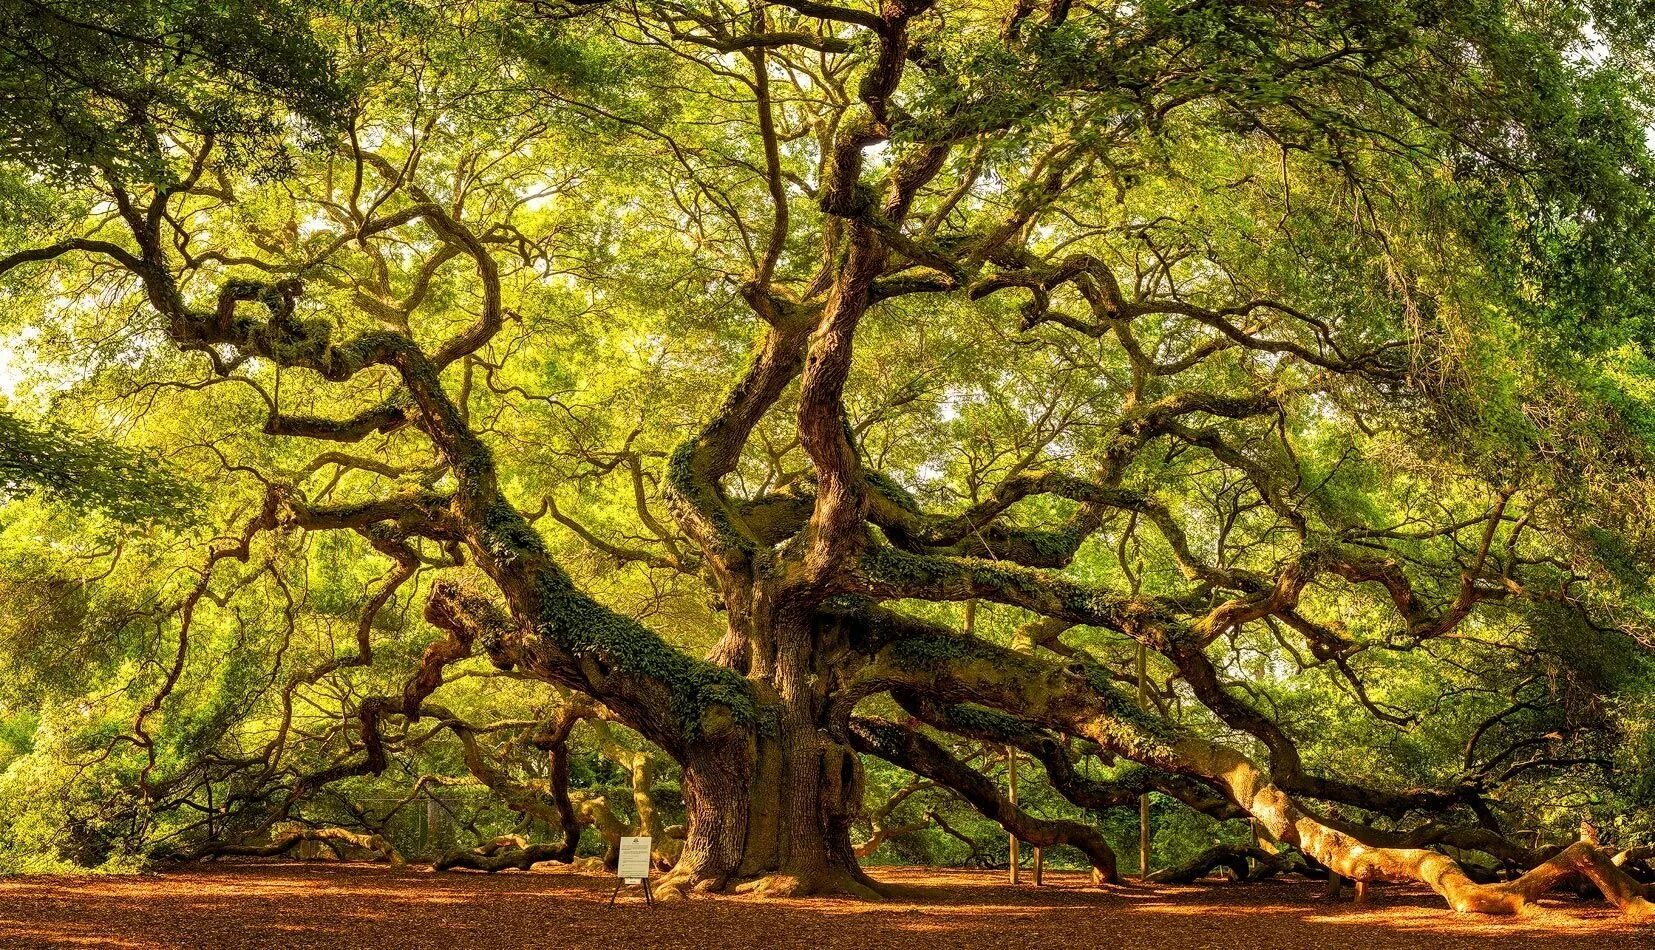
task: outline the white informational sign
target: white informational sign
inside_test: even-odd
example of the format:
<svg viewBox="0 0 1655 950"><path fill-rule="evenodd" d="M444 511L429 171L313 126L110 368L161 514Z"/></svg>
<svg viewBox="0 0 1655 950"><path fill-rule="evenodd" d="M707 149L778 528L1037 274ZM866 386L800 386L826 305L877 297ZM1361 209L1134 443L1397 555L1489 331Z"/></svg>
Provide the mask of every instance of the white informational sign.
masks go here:
<svg viewBox="0 0 1655 950"><path fill-rule="evenodd" d="M651 868L651 848L652 838L648 836L639 837L621 837L620 842L620 850L617 868L617 875L630 885L646 880Z"/></svg>

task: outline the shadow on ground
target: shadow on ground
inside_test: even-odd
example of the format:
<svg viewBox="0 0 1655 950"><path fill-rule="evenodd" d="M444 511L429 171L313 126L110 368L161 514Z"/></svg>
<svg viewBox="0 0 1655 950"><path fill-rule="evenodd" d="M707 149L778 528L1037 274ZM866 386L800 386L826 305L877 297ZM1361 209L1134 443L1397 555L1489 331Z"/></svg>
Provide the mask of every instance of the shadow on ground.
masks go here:
<svg viewBox="0 0 1655 950"><path fill-rule="evenodd" d="M647 908L636 889L608 908L613 879L555 869L493 875L352 864L244 862L139 876L0 878L0 947L201 948L301 947L319 950L378 948L787 948L877 950L902 947L1099 947L1111 950L1222 948L1377 950L1592 946L1596 950L1655 946L1655 929L1623 923L1608 907L1558 898L1516 919L1454 915L1433 894L1417 888L1380 888L1366 905L1320 901L1318 885L1287 881L1169 888L1089 887L1081 874L1049 874L1046 887L1010 886L991 872L874 869L877 878L903 886L903 896L877 904L828 899L781 900L711 897Z"/></svg>

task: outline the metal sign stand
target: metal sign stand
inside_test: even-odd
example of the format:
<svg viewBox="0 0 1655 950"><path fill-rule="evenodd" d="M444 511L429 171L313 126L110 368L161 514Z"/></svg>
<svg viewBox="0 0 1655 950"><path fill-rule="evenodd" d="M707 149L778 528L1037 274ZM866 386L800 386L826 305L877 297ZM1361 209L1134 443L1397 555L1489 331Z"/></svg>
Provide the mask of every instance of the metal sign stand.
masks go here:
<svg viewBox="0 0 1655 950"><path fill-rule="evenodd" d="M637 884L641 882L647 905L653 906L653 898L649 878L640 879L618 879L608 905L613 907L623 886L631 884Z"/></svg>
<svg viewBox="0 0 1655 950"><path fill-rule="evenodd" d="M642 885L647 905L653 906L653 895L649 877L651 870L652 840L649 836L621 838L619 859L617 863L617 883L608 905L613 906L623 886L637 884Z"/></svg>

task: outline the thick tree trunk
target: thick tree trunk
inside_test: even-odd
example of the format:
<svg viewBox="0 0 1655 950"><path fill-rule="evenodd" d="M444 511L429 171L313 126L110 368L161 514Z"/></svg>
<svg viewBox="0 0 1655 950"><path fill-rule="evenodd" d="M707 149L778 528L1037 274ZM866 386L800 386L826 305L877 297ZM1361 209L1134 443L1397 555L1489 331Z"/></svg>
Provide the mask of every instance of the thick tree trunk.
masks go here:
<svg viewBox="0 0 1655 950"><path fill-rule="evenodd" d="M831 671L821 667L818 644L806 620L772 619L754 624L747 634L748 675L761 698L762 721L757 735L746 742L727 741L715 747L693 748L684 760L684 788L690 826L683 854L661 889L670 896L688 889L735 889L782 895L846 893L873 898L878 886L860 870L851 839L851 826L860 813L863 787L861 762L853 748L833 737L844 734L844 724L831 724L827 688Z"/></svg>
<svg viewBox="0 0 1655 950"><path fill-rule="evenodd" d="M683 784L688 821L686 841L678 862L659 888L665 896L681 896L685 891L729 889L793 895L845 892L876 897L876 885L859 870L849 829L861 806L861 764L853 751L812 730L808 733L777 723L777 735L761 736L755 741L694 750L684 763Z"/></svg>
<svg viewBox="0 0 1655 950"><path fill-rule="evenodd" d="M850 827L861 807L862 778L860 762L855 753L814 728L802 728L799 723L788 724L784 713L779 735L761 741L756 776L748 791L752 819L745 843L741 873L745 890L792 895L845 892L874 897L877 888L860 870L850 837Z"/></svg>
<svg viewBox="0 0 1655 950"><path fill-rule="evenodd" d="M729 730L715 742L696 742L688 749L683 762L682 786L687 818L686 840L674 867L664 879L657 891L666 898L681 896L688 890L719 890L733 883L741 870L752 811L748 797L754 771L754 744L751 735Z"/></svg>

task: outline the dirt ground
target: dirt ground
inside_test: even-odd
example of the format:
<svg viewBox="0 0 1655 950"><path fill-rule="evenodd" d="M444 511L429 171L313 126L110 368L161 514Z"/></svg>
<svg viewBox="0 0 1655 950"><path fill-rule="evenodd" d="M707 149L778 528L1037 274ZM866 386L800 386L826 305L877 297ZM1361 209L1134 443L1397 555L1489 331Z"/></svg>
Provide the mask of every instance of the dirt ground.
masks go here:
<svg viewBox="0 0 1655 950"><path fill-rule="evenodd" d="M645 908L639 890L629 889L614 908L606 907L614 879L556 868L491 875L362 864L238 862L142 876L0 878L0 947L193 948L523 948L854 948L1038 948L1091 947L1119 950L1184 948L1381 950L1538 947L1655 948L1655 928L1631 926L1602 905L1558 898L1516 920L1455 915L1423 888L1381 888L1365 906L1319 900L1319 885L1293 881L1152 888L1087 886L1082 874L1050 874L1044 887L1008 886L1000 873L874 868L876 878L907 886L907 896L875 904L833 899L767 900L716 896Z"/></svg>

